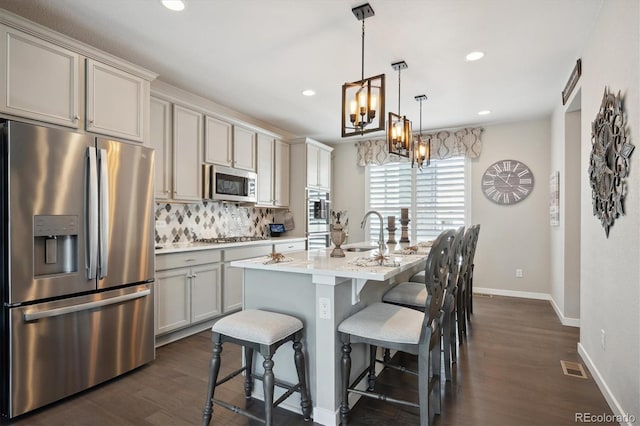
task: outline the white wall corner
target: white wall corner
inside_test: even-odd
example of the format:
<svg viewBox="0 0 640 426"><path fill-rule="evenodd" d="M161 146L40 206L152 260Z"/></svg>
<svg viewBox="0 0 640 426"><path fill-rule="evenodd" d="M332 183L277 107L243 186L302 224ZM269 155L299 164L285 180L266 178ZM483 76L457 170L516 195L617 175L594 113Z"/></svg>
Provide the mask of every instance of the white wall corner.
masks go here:
<svg viewBox="0 0 640 426"><path fill-rule="evenodd" d="M565 317L563 313L553 298L551 296L549 300L556 314L561 321L562 325L567 326L575 327L580 328L580 318L571 318Z"/></svg>
<svg viewBox="0 0 640 426"><path fill-rule="evenodd" d="M577 345L578 352L585 363L594 380L608 403L615 416L621 416L619 417L625 419L630 415L635 415L635 413L629 413L625 412L607 384L585 349L583 345L579 342ZM619 424L625 424L629 426L632 426L630 418L626 423L622 422Z"/></svg>

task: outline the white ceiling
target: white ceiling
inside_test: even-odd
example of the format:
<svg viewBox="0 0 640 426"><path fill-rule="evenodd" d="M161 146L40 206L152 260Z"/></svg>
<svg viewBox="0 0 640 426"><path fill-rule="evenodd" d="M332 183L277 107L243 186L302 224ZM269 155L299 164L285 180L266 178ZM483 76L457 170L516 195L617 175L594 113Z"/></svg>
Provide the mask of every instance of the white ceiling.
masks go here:
<svg viewBox="0 0 640 426"><path fill-rule="evenodd" d="M271 124L293 135L310 137L329 143L351 140L340 138L341 87L345 82L359 80L361 72L361 25L350 9L366 2L353 0L186 0L186 10L174 13L162 6L159 0L0 0L1 7L160 74L159 79ZM413 97L425 93L429 98L423 105L423 130L430 130L493 123L548 116L561 99L561 92L589 36L603 0L368 0L376 14L366 20L365 55L365 76L387 73L387 111L398 112L398 76L390 64L403 59L409 67L402 72L401 112L413 121L414 130L418 130L419 105ZM472 50L485 51L485 58L476 62L466 62L464 56ZM316 97L303 97L301 91L309 88L316 90ZM493 112L487 116L478 116L476 112L487 109Z"/></svg>

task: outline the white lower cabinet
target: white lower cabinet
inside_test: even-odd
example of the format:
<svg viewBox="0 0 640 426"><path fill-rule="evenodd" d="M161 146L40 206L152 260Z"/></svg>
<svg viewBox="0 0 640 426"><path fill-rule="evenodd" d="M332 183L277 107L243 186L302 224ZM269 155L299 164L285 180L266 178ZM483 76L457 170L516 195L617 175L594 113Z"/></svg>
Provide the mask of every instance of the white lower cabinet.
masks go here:
<svg viewBox="0 0 640 426"><path fill-rule="evenodd" d="M156 295L155 299L157 306L156 335L163 334L189 325L191 321L191 313L190 268L181 268L165 271L158 271L156 274Z"/></svg>
<svg viewBox="0 0 640 426"><path fill-rule="evenodd" d="M210 265L205 265L192 268L191 297L191 322L198 322L215 317L221 313L221 265L217 263Z"/></svg>
<svg viewBox="0 0 640 426"><path fill-rule="evenodd" d="M156 335L160 335L181 329L206 320L214 318L221 314L221 283L222 277L221 250L205 250L203 251L185 252L170 254L164 254L156 256L156 280L155 284L156 322Z"/></svg>

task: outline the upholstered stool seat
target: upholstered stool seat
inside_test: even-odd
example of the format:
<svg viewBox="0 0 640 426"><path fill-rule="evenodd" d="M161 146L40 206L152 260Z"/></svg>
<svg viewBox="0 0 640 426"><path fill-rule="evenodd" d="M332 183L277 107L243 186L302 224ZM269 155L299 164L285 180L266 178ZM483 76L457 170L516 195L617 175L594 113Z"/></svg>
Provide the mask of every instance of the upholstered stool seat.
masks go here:
<svg viewBox="0 0 640 426"><path fill-rule="evenodd" d="M273 422L273 408L295 392L300 392L302 413L306 421L311 418L311 404L306 378L306 369L301 340L303 332L303 323L298 318L280 313L261 310L244 310L220 319L212 326L212 338L214 345L210 367L208 392L203 415L203 425L209 425L213 412L213 403L230 410L271 426ZM263 384L265 411L265 419L261 419L244 409L214 398L216 387L243 372L245 372L244 390L247 400L251 397L254 379L262 380ZM293 342L294 360L299 382L295 386L275 379L273 372L273 356L278 347L289 341ZM226 341L244 346L244 366L218 381L218 374L220 369L222 346ZM264 359L264 376L253 374L253 351L258 351ZM274 386L285 388L287 392L274 403Z"/></svg>
<svg viewBox="0 0 640 426"><path fill-rule="evenodd" d="M387 303L391 303L404 306L417 307L423 310L426 303L428 293L424 283L414 282L404 282L395 286L383 295L383 301Z"/></svg>
<svg viewBox="0 0 640 426"><path fill-rule="evenodd" d="M409 280L409 281L414 282L425 283L425 273L424 271L420 271L412 276Z"/></svg>
<svg viewBox="0 0 640 426"><path fill-rule="evenodd" d="M232 315L222 318L213 325L212 332L222 334L240 340L249 341L265 345L270 345L302 329L304 324L297 318L287 315L267 311L257 310L243 310Z"/></svg>
<svg viewBox="0 0 640 426"><path fill-rule="evenodd" d="M356 342L358 337L366 336L368 340L375 340L400 344L417 345L422 331L424 314L415 310L389 304L379 303L373 303L345 320L338 326L338 331L351 335L351 342ZM405 352L417 354L417 346L410 348L406 348Z"/></svg>

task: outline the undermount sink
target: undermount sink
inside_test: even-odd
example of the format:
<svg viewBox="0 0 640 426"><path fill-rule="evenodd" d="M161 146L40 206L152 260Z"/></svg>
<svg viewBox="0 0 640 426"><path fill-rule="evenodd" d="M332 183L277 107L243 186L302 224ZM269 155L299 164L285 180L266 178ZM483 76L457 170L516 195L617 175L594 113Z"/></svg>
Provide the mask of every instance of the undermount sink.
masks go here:
<svg viewBox="0 0 640 426"><path fill-rule="evenodd" d="M354 252L363 252L373 250L377 248L378 247L350 247L344 249L345 251Z"/></svg>

